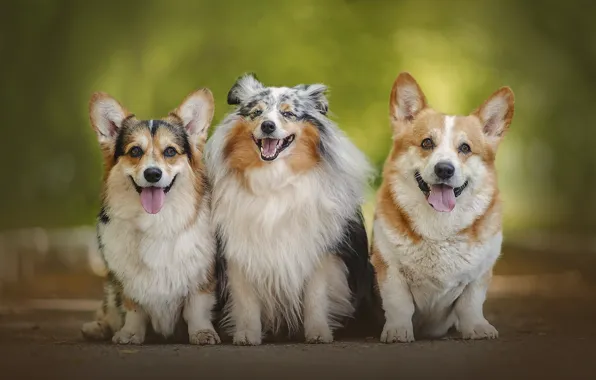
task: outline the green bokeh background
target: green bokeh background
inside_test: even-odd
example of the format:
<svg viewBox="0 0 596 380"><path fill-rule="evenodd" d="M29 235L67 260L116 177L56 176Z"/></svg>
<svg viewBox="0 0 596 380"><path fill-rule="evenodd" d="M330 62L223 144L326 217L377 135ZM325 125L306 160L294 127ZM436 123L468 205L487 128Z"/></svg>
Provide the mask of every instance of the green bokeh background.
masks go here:
<svg viewBox="0 0 596 380"><path fill-rule="evenodd" d="M72 226L93 223L97 209L101 170L100 153L88 120L87 103L92 91L107 91L142 119L162 117L195 88L210 87L216 98L216 123L228 110L226 93L238 75L252 70L269 86L321 82L330 86L330 107L335 119L380 170L391 144L388 117L388 98L393 80L400 71L409 71L418 79L432 106L447 113L468 114L501 85L511 85L516 95L516 113L510 131L497 156L501 188L506 203L505 228L520 231L536 228L589 233L596 228L596 162L594 108L596 101L596 3L587 0L519 1L508 0L410 1L353 0L233 1L61 1L4 1L0 18L0 102L2 106L3 176L5 186L0 186L0 229L40 226L45 227ZM372 201L365 208L370 217Z"/></svg>

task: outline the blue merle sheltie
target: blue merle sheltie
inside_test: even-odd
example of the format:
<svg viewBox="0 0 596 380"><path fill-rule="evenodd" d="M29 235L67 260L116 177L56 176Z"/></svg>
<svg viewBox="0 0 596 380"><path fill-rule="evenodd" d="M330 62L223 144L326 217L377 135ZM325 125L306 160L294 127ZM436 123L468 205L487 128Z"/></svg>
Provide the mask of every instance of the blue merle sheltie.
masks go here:
<svg viewBox="0 0 596 380"><path fill-rule="evenodd" d="M372 170L365 156L328 117L327 87L319 84L284 87L266 87L252 73L239 78L228 94L228 104L234 107L214 132L204 149L208 175L212 188L212 215L222 264L220 284L225 293L224 326L228 327L236 345L259 345L266 333L277 335L283 331L293 335L303 333L307 343L327 343L333 341L333 330L352 317L360 302L371 293L373 271L368 259L368 246L361 208Z"/></svg>
<svg viewBox="0 0 596 380"><path fill-rule="evenodd" d="M131 114L114 99L103 93L95 93L90 102L90 119L99 141L103 155L105 169L102 196L103 203L97 225L100 250L108 270L105 286L105 299L95 321L87 323L82 327L83 336L92 339L109 339L118 344L139 344L144 343L149 326L158 336L171 337L181 321L187 323L189 341L193 344L213 344L221 342L212 324L212 310L216 302L215 265L216 243L210 222L210 193L202 159L202 152L214 111L213 96L209 90L201 89L189 95L178 108L161 120L140 120Z"/></svg>

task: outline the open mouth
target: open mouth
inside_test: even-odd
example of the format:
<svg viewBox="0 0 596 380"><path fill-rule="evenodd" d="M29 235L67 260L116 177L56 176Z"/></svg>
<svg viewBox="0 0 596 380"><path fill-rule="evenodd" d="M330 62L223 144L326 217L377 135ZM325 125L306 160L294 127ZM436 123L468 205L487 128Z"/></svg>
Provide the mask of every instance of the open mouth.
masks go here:
<svg viewBox="0 0 596 380"><path fill-rule="evenodd" d="M430 185L423 180L418 170L415 174L415 178L421 191L423 192L426 197L428 202L436 211L443 212L451 212L455 206L457 197L460 196L463 191L468 185L468 180L461 187L454 188L445 184L438 184Z"/></svg>
<svg viewBox="0 0 596 380"><path fill-rule="evenodd" d="M262 160L267 161L272 161L276 159L282 151L286 149L293 142L295 138L295 134L292 134L287 137L283 139L276 139L270 138L256 139L253 135L253 140L259 149Z"/></svg>
<svg viewBox="0 0 596 380"><path fill-rule="evenodd" d="M140 194L141 203L144 209L148 213L153 214L157 214L162 208L165 202L165 195L170 191L176 180L177 176L175 176L171 183L166 187L160 187L154 186L142 187L137 184L131 176L130 178L134 186L136 191Z"/></svg>

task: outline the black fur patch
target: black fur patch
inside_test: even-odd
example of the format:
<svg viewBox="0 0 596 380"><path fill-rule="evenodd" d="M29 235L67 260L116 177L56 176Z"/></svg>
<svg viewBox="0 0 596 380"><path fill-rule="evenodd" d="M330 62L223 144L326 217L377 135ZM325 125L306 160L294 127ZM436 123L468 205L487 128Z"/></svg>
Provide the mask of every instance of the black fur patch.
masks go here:
<svg viewBox="0 0 596 380"><path fill-rule="evenodd" d="M173 125L165 121L157 119L152 121L152 127L149 126L149 121L142 121L132 125L123 124L116 138L114 154L114 164L118 161L119 157L123 156L125 153L124 149L132 135L138 128L145 128L149 129L152 136L155 136L159 128L166 128L174 137L175 142L182 148L188 159L192 162L192 152L188 134L185 128L181 125Z"/></svg>
<svg viewBox="0 0 596 380"><path fill-rule="evenodd" d="M369 260L368 243L368 239L361 210L358 210L356 217L348 222L345 228L343 237L336 247L332 247L331 251L336 253L344 262L348 270L348 279L349 285L354 297L353 302L357 311L361 305L372 301L374 280L374 270Z"/></svg>
<svg viewBox="0 0 596 380"><path fill-rule="evenodd" d="M248 73L238 78L237 80L229 91L227 97L227 101L228 105L239 105L242 101L239 94L241 92L240 87L240 83L239 83L243 78L250 77L254 78L257 81L259 81L255 73Z"/></svg>
<svg viewBox="0 0 596 380"><path fill-rule="evenodd" d="M329 137L329 131L327 127L322 123L314 117L308 114L304 114L303 114L300 119L311 124L317 128L319 132L320 136L319 147L319 153L328 159L331 159L331 156L329 154L329 150L326 146L328 142L327 141Z"/></svg>
<svg viewBox="0 0 596 380"><path fill-rule="evenodd" d="M216 287L216 296L217 298L216 311L222 311L229 298L229 294L227 286L227 262L224 256L224 243L221 234L217 228L215 235L216 241L216 247L215 270L217 284Z"/></svg>
<svg viewBox="0 0 596 380"><path fill-rule="evenodd" d="M191 147L188 134L185 128L181 125L173 125L165 121L161 120L153 120L153 126L151 130L152 136L154 136L159 128L163 128L167 129L174 137L175 143L181 147L189 160L192 162L192 154Z"/></svg>
<svg viewBox="0 0 596 380"><path fill-rule="evenodd" d="M160 125L159 120L152 120L148 121L148 128L150 128L150 132L152 136L155 136L156 132Z"/></svg>
<svg viewBox="0 0 596 380"><path fill-rule="evenodd" d="M110 218L108 214L107 213L105 206L102 206L98 215L98 219L99 223L106 224L107 224L110 222Z"/></svg>
<svg viewBox="0 0 596 380"><path fill-rule="evenodd" d="M107 313L108 308L114 308L119 311L121 318L124 318L124 311L122 307L123 303L123 288L121 283L116 277L114 273L110 271L104 283L104 296L102 304L102 309L104 313ZM112 299L107 298L111 295L113 295L113 303L111 305Z"/></svg>
<svg viewBox="0 0 596 380"><path fill-rule="evenodd" d="M238 114L243 117L247 117L249 116L251 111L259 102L258 98L249 102L238 110Z"/></svg>
<svg viewBox="0 0 596 380"><path fill-rule="evenodd" d="M125 154L124 150L125 144L125 140L127 133L124 132L126 132L126 128L121 128L118 133L115 144L114 157L114 163L118 162L119 157L123 156Z"/></svg>
<svg viewBox="0 0 596 380"><path fill-rule="evenodd" d="M105 247L101 237L100 231L100 227L101 223L98 222L96 225L96 235L98 247L98 250L105 266L108 267L107 261L105 258L104 251Z"/></svg>

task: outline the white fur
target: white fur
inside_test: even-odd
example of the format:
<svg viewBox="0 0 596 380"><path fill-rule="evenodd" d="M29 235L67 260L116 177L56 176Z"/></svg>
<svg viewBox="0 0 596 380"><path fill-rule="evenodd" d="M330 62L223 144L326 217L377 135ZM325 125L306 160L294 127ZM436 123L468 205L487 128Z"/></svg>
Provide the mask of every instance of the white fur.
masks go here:
<svg viewBox="0 0 596 380"><path fill-rule="evenodd" d="M149 321L156 332L166 337L172 336L182 310L189 327L190 343L211 344L219 341L211 323L211 311L215 303L214 295L200 290L210 284L215 258L215 240L210 221L209 193L199 199L191 166L187 160L178 160L176 164L161 168L163 175L158 183L148 183L142 174L146 168L160 165L155 158L162 147L148 149L149 141L145 136L137 142L143 146L147 159L144 167L134 169L118 161L110 171L105 184L104 206L110 221L98 223L98 237L103 245L102 254L108 268L122 287L123 297L136 303L136 307L127 309L123 327L118 331L121 324L114 292L119 292L110 281L106 289L107 310L98 320L83 326L83 335L100 338L108 329L115 333L112 340L116 343L141 343L145 340L146 325ZM175 112L183 122L194 150L205 136L213 115L213 97L208 89L201 89L189 95ZM112 150L126 113L117 101L105 94L94 94L90 104L90 118L103 149ZM159 213L154 215L145 212L131 178L140 187L154 186L165 187L172 186ZM149 130L154 126L154 119L148 122Z"/></svg>
<svg viewBox="0 0 596 380"><path fill-rule="evenodd" d="M224 255L228 263L228 286L231 296L227 323L234 329L234 343L239 344L260 344L263 331L276 331L285 323L293 330L305 326L307 342L326 342L331 340L331 329L336 319L352 314L351 295L346 278L346 268L342 261L334 259L328 249L339 241L347 220L354 217L363 200L370 168L365 157L340 130L326 120L332 133L336 167L332 168L325 160L316 168L300 175L293 174L284 160L279 158L261 168L249 171L245 178L248 189L241 184L236 174L230 171L222 155L225 139L239 116L232 114L218 127L206 146L206 160L213 189L213 219L225 241Z"/></svg>
<svg viewBox="0 0 596 380"><path fill-rule="evenodd" d="M455 180L459 186L468 180L470 184L458 198L454 210L448 213L436 212L427 202L414 179L414 172L424 163L414 147L404 154L399 156L393 166L400 169L390 185L394 200L411 218L412 227L423 239L419 242L413 242L409 237L396 233L387 223L381 214L377 214L373 235L374 243L383 260L388 264L386 279L379 284L387 320L380 340L386 342L406 342L414 340L414 332L418 331L423 336L438 337L444 335L455 324L466 338L496 337L496 331L484 318L482 310L491 269L500 253L502 233L482 237L479 242L470 242L466 236L459 236L458 232L472 224L489 206L495 190L487 169L479 158L470 157L464 168L458 160L453 133L454 117L447 116L442 141L428 161L428 168L432 168L439 160L448 159L456 166ZM423 177L430 177L429 170L422 170Z"/></svg>
<svg viewBox="0 0 596 380"><path fill-rule="evenodd" d="M412 83L399 87L396 96L396 100L395 107L392 111L396 118L402 120L416 115L424 106L424 101L419 95L418 88Z"/></svg>
<svg viewBox="0 0 596 380"><path fill-rule="evenodd" d="M213 98L211 92L205 89L203 90L199 90L189 96L177 110L177 114L182 119L184 126L191 138L191 143L197 143L196 137L201 138L206 137L207 131L211 123L214 111L213 106Z"/></svg>
<svg viewBox="0 0 596 380"><path fill-rule="evenodd" d="M120 309L114 306L118 303L116 298L117 296L112 283L104 283L104 301L106 305L105 311L101 308L97 310L95 320L90 322L84 323L81 330L82 334L86 337L93 340L104 340L113 336L114 332L118 331L123 327L124 321L120 313ZM101 262L105 265L103 258Z"/></svg>
<svg viewBox="0 0 596 380"><path fill-rule="evenodd" d="M165 204L160 212L154 215L147 214L140 205L139 196L134 190L114 193L108 192L107 202L110 207L112 220L107 224L100 224L99 231L101 239L104 245L103 254L110 268L122 282L124 294L138 302L146 313L156 332L168 336L172 334L182 308L188 297L193 296L201 284L206 284L215 254L215 245L209 222L209 212L206 199L202 200L203 204L198 217L193 221L195 210L196 194L189 176L181 173L172 189L166 196ZM114 168L108 181L130 181ZM202 327L212 323L200 313L194 313L201 320L196 323ZM136 318L129 327L125 322L125 328L132 329L141 318ZM138 326L137 334L141 334L141 327ZM211 305L207 310L213 307L214 299Z"/></svg>
<svg viewBox="0 0 596 380"><path fill-rule="evenodd" d="M90 111L90 117L97 133L98 139L101 144L111 142L126 115L126 111L122 107L115 99L108 97L102 97L96 101Z"/></svg>

